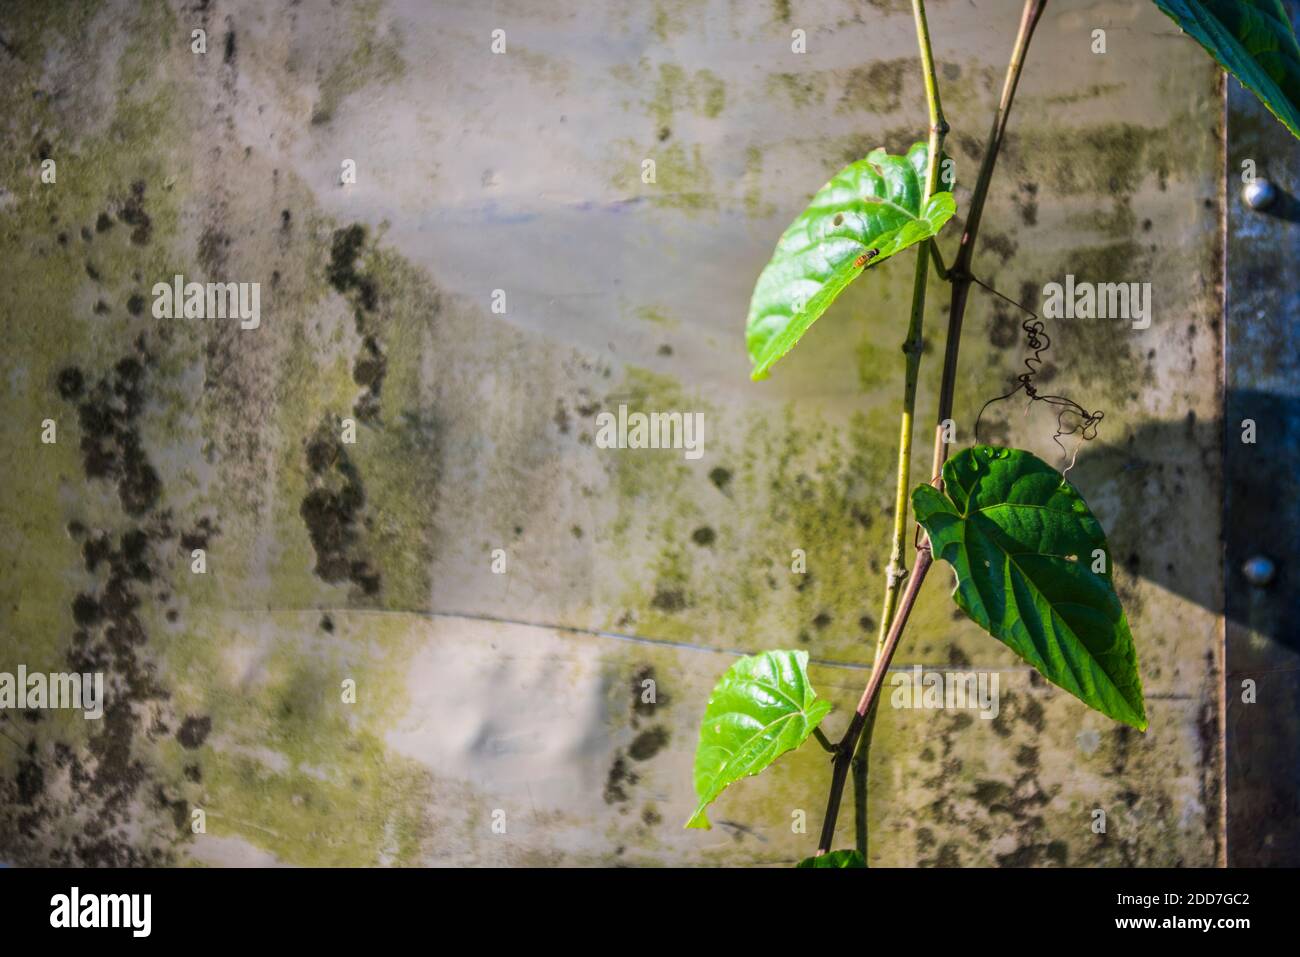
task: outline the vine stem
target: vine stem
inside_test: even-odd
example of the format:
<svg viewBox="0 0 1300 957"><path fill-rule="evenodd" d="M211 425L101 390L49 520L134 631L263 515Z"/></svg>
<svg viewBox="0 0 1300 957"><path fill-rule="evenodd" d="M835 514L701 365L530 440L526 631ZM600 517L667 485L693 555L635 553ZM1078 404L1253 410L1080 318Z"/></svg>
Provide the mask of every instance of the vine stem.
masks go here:
<svg viewBox="0 0 1300 957"><path fill-rule="evenodd" d="M908 331L902 347L905 357L905 376L903 406L901 415L893 533L890 563L887 569L886 590L877 643L877 655L882 648L895 612L900 584L907 574L904 562L907 528L907 510L914 413L923 342L922 335L930 254L929 243L922 243L917 246L911 313ZM913 0L913 8L922 62L930 124L926 180L922 192L919 208L923 209L937 189L943 140L948 130L941 104L923 0Z"/></svg>
<svg viewBox="0 0 1300 957"><path fill-rule="evenodd" d="M941 471L948 454L948 428L954 400L958 354L962 326L971 284L971 262L984 207L1030 41L1048 0L1026 0L998 106L983 156L958 252L949 273L952 289L942 379L939 400L931 478L941 486Z"/></svg>
<svg viewBox="0 0 1300 957"><path fill-rule="evenodd" d="M881 662L875 667L860 699L853 718L836 751L829 800L819 843L818 856L828 852L833 842L836 822L852 754L877 698L891 659L913 606L921 585L932 562L929 547L918 549L914 568L900 601L896 617L883 646Z"/></svg>
<svg viewBox="0 0 1300 957"><path fill-rule="evenodd" d="M910 322L902 349L905 356L905 373L903 403L900 421L892 543L872 671L879 667L897 607L901 584L908 574L904 557L905 553L916 396L923 342L922 335L928 275L930 264L930 245L927 241L917 246ZM923 209L938 188L943 142L949 128L943 113L924 0L912 0L929 117L927 168L919 208ZM868 717L856 758L857 766L864 776L874 722L874 709ZM863 779L857 786L866 787ZM819 854L830 848L821 848Z"/></svg>
<svg viewBox="0 0 1300 957"><path fill-rule="evenodd" d="M955 390L959 340L971 282L970 266L984 206L1030 41L1048 0L1026 0L999 103L979 171L958 253L948 273L952 292L937 419L931 481L942 487L941 472L948 453L948 430ZM875 705L887 671L933 557L927 541L917 545L915 564L897 606L892 611L887 590L886 609L888 625L882 616L883 641L879 640L870 678L848 728L836 747L830 793L817 852L819 856L831 850L845 781L864 730L873 726ZM912 0L931 111L931 144L927 182L929 190L937 183L936 174L939 151L934 145L946 131L940 110L923 0ZM899 529L906 535L906 469L911 447L910 422L914 411L916 371L919 367L919 348L915 357L908 355L908 382L905 386L904 429L901 439L899 473L903 486L895 516L895 542L900 560ZM926 271L929 267L929 243L923 243L918 254L918 273L914 286L913 319L918 344ZM895 562L891 556L891 579ZM917 306L918 288L922 302Z"/></svg>

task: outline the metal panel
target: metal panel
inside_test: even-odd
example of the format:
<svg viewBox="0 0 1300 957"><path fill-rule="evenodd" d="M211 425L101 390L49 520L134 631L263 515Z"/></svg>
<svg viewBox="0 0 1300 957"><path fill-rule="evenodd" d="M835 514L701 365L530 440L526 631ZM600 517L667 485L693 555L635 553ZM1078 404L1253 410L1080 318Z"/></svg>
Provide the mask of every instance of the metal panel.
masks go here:
<svg viewBox="0 0 1300 957"><path fill-rule="evenodd" d="M1300 144L1238 83L1229 80L1227 94L1227 176L1224 365L1224 431L1226 634L1225 736L1228 864L1233 865L1297 865L1300 857L1300 567L1300 327ZM1242 179L1249 167L1275 191L1264 209L1251 208ZM1300 5L1290 2L1293 24ZM1253 196L1266 196L1260 183Z"/></svg>

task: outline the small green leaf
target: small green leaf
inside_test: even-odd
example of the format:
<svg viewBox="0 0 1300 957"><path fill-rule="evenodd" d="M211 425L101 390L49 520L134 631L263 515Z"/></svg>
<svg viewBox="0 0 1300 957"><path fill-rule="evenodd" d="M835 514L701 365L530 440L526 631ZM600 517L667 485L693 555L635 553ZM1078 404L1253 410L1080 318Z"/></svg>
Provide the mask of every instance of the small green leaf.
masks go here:
<svg viewBox="0 0 1300 957"><path fill-rule="evenodd" d="M1155 0L1159 8L1200 44L1229 72L1256 95L1259 99L1295 137L1300 137L1300 48L1282 0Z"/></svg>
<svg viewBox="0 0 1300 957"><path fill-rule="evenodd" d="M867 866L863 855L855 849L850 850L836 850L823 855L805 859L795 866L799 868L834 868L838 869L851 868L863 868Z"/></svg>
<svg viewBox="0 0 1300 957"><path fill-rule="evenodd" d="M710 828L704 810L727 786L741 778L761 772L780 755L800 745L832 708L829 701L817 698L806 673L808 654L803 651L771 651L740 659L728 669L714 689L702 718L694 768L694 781L699 803L686 828Z"/></svg>
<svg viewBox="0 0 1300 957"><path fill-rule="evenodd" d="M847 285L863 271L898 252L935 235L956 210L949 190L937 192L921 209L928 159L927 144L915 143L904 157L890 155L880 148L842 170L815 194L806 210L786 229L755 285L746 325L746 341L755 380L766 378L772 365L790 350Z"/></svg>
<svg viewBox="0 0 1300 957"><path fill-rule="evenodd" d="M1144 731L1148 725L1132 636L1111 579L1111 559L1103 530L1078 492L1054 469L1028 452L978 445L951 458L943 468L944 492L924 484L913 491L915 516L929 536L935 556L946 560L956 571L955 601L968 616L1054 683L1106 715Z"/></svg>

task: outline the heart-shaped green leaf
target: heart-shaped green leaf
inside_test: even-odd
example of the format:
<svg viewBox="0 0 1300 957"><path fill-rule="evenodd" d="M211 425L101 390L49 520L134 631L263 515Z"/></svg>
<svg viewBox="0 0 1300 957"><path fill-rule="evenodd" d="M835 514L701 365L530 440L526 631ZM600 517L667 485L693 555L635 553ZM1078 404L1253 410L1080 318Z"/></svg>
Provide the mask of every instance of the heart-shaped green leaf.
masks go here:
<svg viewBox="0 0 1300 957"><path fill-rule="evenodd" d="M795 866L799 868L832 868L836 869L855 868L863 868L867 866L863 855L855 849L850 850L835 850L823 855L804 859Z"/></svg>
<svg viewBox="0 0 1300 957"><path fill-rule="evenodd" d="M771 651L739 659L723 676L711 693L701 724L694 768L694 781L699 803L686 828L710 828L704 810L727 786L741 778L761 772L780 755L800 745L831 709L830 702L817 698L806 673L808 655L805 651Z"/></svg>
<svg viewBox="0 0 1300 957"><path fill-rule="evenodd" d="M1281 0L1155 0L1158 6L1215 58L1219 64L1255 94L1260 100L1296 137L1300 137L1300 47Z"/></svg>
<svg viewBox="0 0 1300 957"><path fill-rule="evenodd" d="M1054 469L1028 452L978 445L951 458L943 468L944 492L924 484L913 491L915 516L929 536L934 555L947 561L956 571L955 601L968 616L1054 683L1102 713L1143 731L1148 726L1132 637L1111 579L1111 560L1103 530L1078 492Z"/></svg>
<svg viewBox="0 0 1300 957"><path fill-rule="evenodd" d="M788 352L845 287L865 269L910 246L934 236L956 210L949 190L938 192L922 207L928 159L928 145L916 142L904 157L889 155L882 147L843 169L814 195L808 207L785 231L755 285L746 325L746 342L755 380L766 378L772 365Z"/></svg>

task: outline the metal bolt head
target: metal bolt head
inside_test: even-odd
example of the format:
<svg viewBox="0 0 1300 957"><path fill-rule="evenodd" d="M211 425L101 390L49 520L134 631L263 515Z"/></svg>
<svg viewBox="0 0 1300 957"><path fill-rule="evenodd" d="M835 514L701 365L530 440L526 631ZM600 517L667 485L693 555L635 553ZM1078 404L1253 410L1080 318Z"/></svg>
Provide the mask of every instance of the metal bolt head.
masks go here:
<svg viewBox="0 0 1300 957"><path fill-rule="evenodd" d="M1263 178L1257 178L1245 185L1243 192L1243 198L1247 206L1256 211L1264 210L1273 205L1276 201L1278 193L1277 187L1270 180Z"/></svg>
<svg viewBox="0 0 1300 957"><path fill-rule="evenodd" d="M1275 566L1272 560L1265 556L1259 555L1249 558L1243 565L1242 572L1249 583L1254 587L1261 588L1268 586L1272 581L1275 575Z"/></svg>

